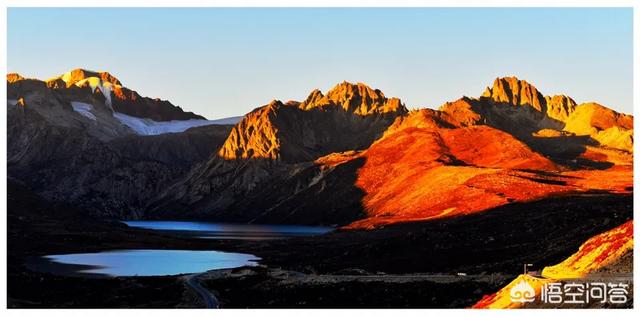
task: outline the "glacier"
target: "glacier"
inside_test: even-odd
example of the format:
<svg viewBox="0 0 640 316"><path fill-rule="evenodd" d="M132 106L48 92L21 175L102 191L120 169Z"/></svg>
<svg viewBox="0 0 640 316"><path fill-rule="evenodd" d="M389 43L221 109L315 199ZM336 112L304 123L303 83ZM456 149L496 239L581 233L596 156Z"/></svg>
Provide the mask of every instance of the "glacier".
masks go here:
<svg viewBox="0 0 640 316"><path fill-rule="evenodd" d="M95 116L91 111L94 107L90 104L85 103L81 102L71 102L74 111L94 121L96 121L96 117Z"/></svg>
<svg viewBox="0 0 640 316"><path fill-rule="evenodd" d="M224 125L225 123L219 121L225 120L207 120L197 119L183 120L161 121L157 121L146 118L140 118L123 114L115 111L112 116L117 119L122 123L130 128L140 135L156 135L168 133L178 133L183 132L189 128L210 125Z"/></svg>

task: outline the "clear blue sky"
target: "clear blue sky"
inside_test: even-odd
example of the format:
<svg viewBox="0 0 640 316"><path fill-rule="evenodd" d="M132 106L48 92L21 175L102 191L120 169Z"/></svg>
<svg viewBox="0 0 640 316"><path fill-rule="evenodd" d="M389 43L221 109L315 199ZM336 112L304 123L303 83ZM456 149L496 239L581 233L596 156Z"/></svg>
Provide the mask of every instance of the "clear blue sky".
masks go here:
<svg viewBox="0 0 640 316"><path fill-rule="evenodd" d="M78 67L111 72L127 86L146 96L158 97L210 118L217 118L240 115L273 99L302 101L314 87L326 91L343 80L366 83L390 96L400 97L409 108L436 107L463 96L479 96L495 77L515 75L532 83L544 94L568 94L578 102L594 101L626 113L632 113L632 8L555 9L428 8L414 9L258 9L226 9L94 8L70 9L8 8L8 70L30 77L45 79Z"/></svg>

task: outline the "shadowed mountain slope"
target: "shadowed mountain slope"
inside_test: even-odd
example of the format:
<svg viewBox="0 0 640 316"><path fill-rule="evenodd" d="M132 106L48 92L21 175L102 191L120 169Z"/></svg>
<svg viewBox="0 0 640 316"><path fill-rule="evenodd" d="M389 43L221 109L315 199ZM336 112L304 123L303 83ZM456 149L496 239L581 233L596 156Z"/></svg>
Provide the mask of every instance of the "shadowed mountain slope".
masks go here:
<svg viewBox="0 0 640 316"><path fill-rule="evenodd" d="M8 128L7 135L7 165L9 177L21 182L46 199L73 203L93 215L120 218L134 218L141 215L148 200L198 163L207 159L222 143L229 133L231 126L212 125L188 129L188 122L201 122L205 120L166 121L160 127L170 131L185 129L182 133L171 132L153 136L141 136L139 131L126 124L122 118L127 118L129 123L156 124L151 118L162 117L173 119L183 116L165 116L166 113L183 112L172 105L162 108L145 107L150 115L144 118L129 117L113 109L110 101L118 98L114 93L121 88L119 80L105 72L92 72L78 69L47 81L28 79L16 74L7 74L7 88L8 92L7 109ZM137 103L131 105L144 107L149 104L146 99L136 97Z"/></svg>

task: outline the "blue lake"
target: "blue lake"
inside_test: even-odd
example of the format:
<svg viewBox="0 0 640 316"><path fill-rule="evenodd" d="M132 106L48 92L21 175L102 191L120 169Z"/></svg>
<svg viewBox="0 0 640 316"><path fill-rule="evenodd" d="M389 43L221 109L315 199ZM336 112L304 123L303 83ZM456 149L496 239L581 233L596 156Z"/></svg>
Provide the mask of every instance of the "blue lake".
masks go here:
<svg viewBox="0 0 640 316"><path fill-rule="evenodd" d="M135 249L137 250L124 250L106 251L94 253L88 253L53 255L43 257L55 263L71 265L79 265L75 272L115 276L154 276L173 275L202 272L210 270L234 268L244 266L254 266L260 258L249 254L216 251L170 250Z"/></svg>
<svg viewBox="0 0 640 316"><path fill-rule="evenodd" d="M128 226L133 227L156 230L169 231L179 234L192 236L197 238L218 239L228 239L261 240L272 239L323 234L334 230L334 228L318 226L280 225L229 224L225 223L182 221L124 221Z"/></svg>
<svg viewBox="0 0 640 316"><path fill-rule="evenodd" d="M91 274L98 276L158 276L196 273L218 269L224 269L256 265L259 258L251 254L235 253L210 250L203 250L122 249L92 253L62 254L45 256L29 264L31 268L35 270L60 274L82 275ZM334 228L326 227L290 225L261 225L179 221L124 221L128 226L132 227L162 231L167 233L194 238L215 239L237 239L253 241L316 235L330 232Z"/></svg>

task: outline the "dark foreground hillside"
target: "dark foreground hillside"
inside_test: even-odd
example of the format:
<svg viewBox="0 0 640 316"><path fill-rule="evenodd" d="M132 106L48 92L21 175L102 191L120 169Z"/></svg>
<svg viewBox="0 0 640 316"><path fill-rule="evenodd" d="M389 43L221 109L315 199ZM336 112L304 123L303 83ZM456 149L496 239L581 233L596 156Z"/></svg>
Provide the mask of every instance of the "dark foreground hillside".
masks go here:
<svg viewBox="0 0 640 316"><path fill-rule="evenodd" d="M8 298L11 307L203 307L200 299L186 287L182 277L145 277L91 278L76 276L63 276L34 272L26 268L35 257L46 254L95 251L120 248L214 249L247 252L263 258L259 267L211 272L203 276L203 285L218 297L222 307L468 307L487 293L495 291L520 272L522 262L530 262L539 267L556 262L574 252L582 242L592 236L622 223L632 217L632 195L608 196L589 196L555 199L526 204L514 204L470 216L427 222L396 225L371 231L340 231L321 236L270 241L202 241L129 228L117 222L87 221L67 205L51 205L36 197L25 187L9 180L8 192L9 216ZM467 276L457 276L461 271Z"/></svg>

